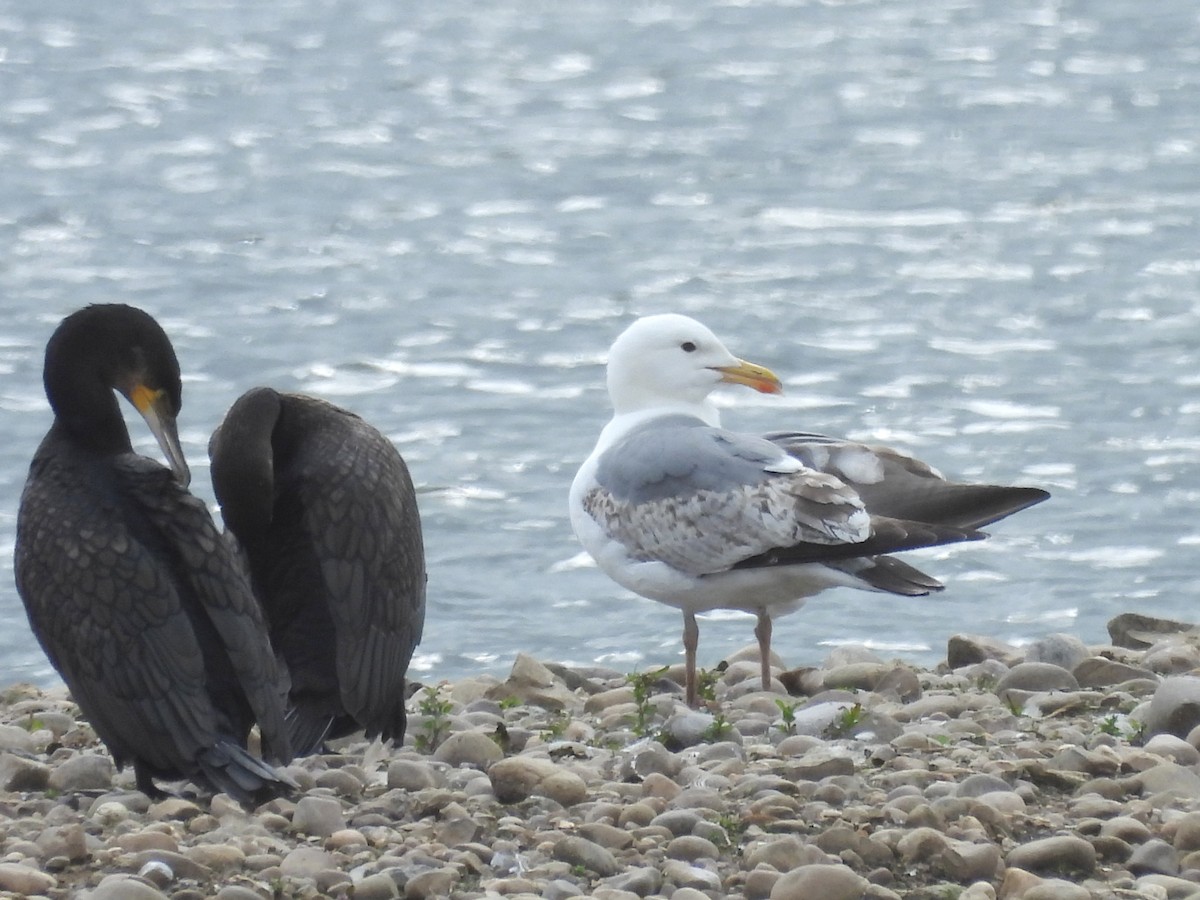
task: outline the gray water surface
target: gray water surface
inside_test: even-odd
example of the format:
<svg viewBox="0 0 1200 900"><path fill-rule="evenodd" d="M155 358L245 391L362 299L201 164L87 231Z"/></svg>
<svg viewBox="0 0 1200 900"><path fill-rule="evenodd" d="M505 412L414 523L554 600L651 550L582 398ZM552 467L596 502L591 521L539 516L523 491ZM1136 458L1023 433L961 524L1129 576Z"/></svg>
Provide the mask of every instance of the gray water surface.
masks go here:
<svg viewBox="0 0 1200 900"><path fill-rule="evenodd" d="M958 477L1043 485L1054 499L995 527L992 541L908 555L949 587L931 599L830 591L775 626L775 647L790 664L816 663L837 642L865 642L910 660L933 663L959 630L1021 641L1061 629L1100 642L1110 616L1129 610L1194 620L1200 490L1200 14L1192 0L988 3L983 0L527 4L191 0L98 5L52 0L0 5L0 571L0 680L53 681L54 674L30 635L11 575L15 515L29 459L51 420L39 382L44 342L63 315L87 303L121 301L147 308L172 334L186 377L181 429L197 492L210 501L206 439L236 395L257 383L318 394L362 414L397 442L420 487L430 573L428 621L415 666L423 679L505 671L516 653L630 671L680 654L678 612L621 592L581 557L564 509L570 480L609 415L601 365L609 343L635 315L670 310L696 315L737 354L775 369L787 386L783 398L724 391L725 424L740 429L800 428L892 443ZM752 618L721 612L701 619L703 666L752 641ZM135 415L134 440L150 456L158 450Z"/></svg>

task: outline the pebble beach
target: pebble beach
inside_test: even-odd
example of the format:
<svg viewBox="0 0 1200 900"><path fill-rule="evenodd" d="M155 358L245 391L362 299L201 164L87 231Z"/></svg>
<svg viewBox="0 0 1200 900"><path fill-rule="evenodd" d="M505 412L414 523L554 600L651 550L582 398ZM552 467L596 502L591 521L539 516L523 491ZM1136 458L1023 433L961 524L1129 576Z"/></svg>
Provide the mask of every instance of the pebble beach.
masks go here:
<svg viewBox="0 0 1200 900"><path fill-rule="evenodd" d="M682 666L628 672L562 666L521 654L508 676L412 685L407 738L401 748L349 737L285 769L300 786L294 796L247 809L223 795L199 796L190 785L170 785L171 796L154 801L134 789L131 770L119 773L65 692L15 685L0 696L0 897L255 900L259 898L523 898L821 900L924 898L931 900L1087 900L1091 898L1200 899L1200 676L1200 640L1189 625L1128 614L1109 622L1111 643L1090 647L1068 634L1051 634L1020 648L970 633L950 638L942 664L926 669L855 646L838 648L817 666L792 668L775 658L772 690L762 690L756 648L746 648L703 675L707 708L690 711L682 701Z"/></svg>

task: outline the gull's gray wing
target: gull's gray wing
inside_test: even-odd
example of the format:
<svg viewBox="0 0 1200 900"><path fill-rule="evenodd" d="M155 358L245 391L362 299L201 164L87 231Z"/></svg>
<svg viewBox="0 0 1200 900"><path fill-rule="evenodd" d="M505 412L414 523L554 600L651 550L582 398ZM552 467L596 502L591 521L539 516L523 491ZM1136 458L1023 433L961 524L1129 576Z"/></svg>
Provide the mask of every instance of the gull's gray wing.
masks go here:
<svg viewBox="0 0 1200 900"><path fill-rule="evenodd" d="M634 559L661 561L691 575L712 574L777 548L800 544L826 547L863 542L871 536L870 519L855 491L836 478L805 466L765 439L712 427L693 417L677 415L655 418L630 431L598 458L594 485L583 498L586 510Z"/></svg>

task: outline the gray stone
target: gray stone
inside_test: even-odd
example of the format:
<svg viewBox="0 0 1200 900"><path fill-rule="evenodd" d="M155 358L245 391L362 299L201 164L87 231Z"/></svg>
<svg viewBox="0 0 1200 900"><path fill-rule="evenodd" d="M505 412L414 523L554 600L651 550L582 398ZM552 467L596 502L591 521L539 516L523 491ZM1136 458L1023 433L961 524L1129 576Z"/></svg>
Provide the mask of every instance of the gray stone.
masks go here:
<svg viewBox="0 0 1200 900"><path fill-rule="evenodd" d="M61 792L104 790L111 788L116 769L108 756L92 753L80 753L54 767L48 778L48 787Z"/></svg>
<svg viewBox="0 0 1200 900"><path fill-rule="evenodd" d="M982 773L976 773L966 777L959 783L955 792L955 796L962 797L978 797L983 794L998 791L1012 791L1012 785L998 776Z"/></svg>
<svg viewBox="0 0 1200 900"><path fill-rule="evenodd" d="M1024 662L1014 666L1000 679L995 688L995 693L1002 697L1009 690L1040 692L1060 690L1079 690L1079 685L1073 674L1068 670L1060 666L1042 662Z"/></svg>
<svg viewBox="0 0 1200 900"><path fill-rule="evenodd" d="M621 868L611 852L593 841L577 836L568 836L556 842L553 848L553 857L572 866L581 866L590 871L594 872L601 877L609 877L615 875Z"/></svg>
<svg viewBox="0 0 1200 900"><path fill-rule="evenodd" d="M824 737L832 726L842 717L845 712L853 707L854 703L850 701L815 702L817 703L794 711L791 726L794 735L799 736Z"/></svg>
<svg viewBox="0 0 1200 900"><path fill-rule="evenodd" d="M323 837L327 837L347 827L341 804L336 798L316 795L310 795L300 799L296 806L292 822L293 829L300 833Z"/></svg>
<svg viewBox="0 0 1200 900"><path fill-rule="evenodd" d="M389 764L387 770L387 785L389 789L400 789L413 792L435 787L440 784L440 780L434 768L424 761L405 759L396 759Z"/></svg>
<svg viewBox="0 0 1200 900"><path fill-rule="evenodd" d="M51 768L44 763L12 753L2 753L0 757L0 789L11 792L27 792L42 791L47 787Z"/></svg>
<svg viewBox="0 0 1200 900"><path fill-rule="evenodd" d="M449 846L456 846L468 843L474 840L479 832L479 825L469 815L456 815L438 826L435 837L437 842Z"/></svg>
<svg viewBox="0 0 1200 900"><path fill-rule="evenodd" d="M1192 624L1126 612L1115 617L1106 624L1113 645L1133 649L1145 649L1160 641L1164 636L1183 635L1193 631L1196 627Z"/></svg>
<svg viewBox="0 0 1200 900"><path fill-rule="evenodd" d="M647 740L638 742L622 753L620 765L620 774L623 781L640 781L652 774L660 774L672 778L680 771L682 765L678 757L669 751L660 742Z"/></svg>
<svg viewBox="0 0 1200 900"><path fill-rule="evenodd" d="M1026 804L1022 796L1013 790L989 791L979 795L970 809L972 815L979 815L983 814L979 807L987 807L1009 817L1024 813L1026 809Z"/></svg>
<svg viewBox="0 0 1200 900"><path fill-rule="evenodd" d="M845 865L826 865L818 864L804 866L785 873L775 882L770 894L770 900L816 900L860 900L870 885L868 881Z"/></svg>
<svg viewBox="0 0 1200 900"><path fill-rule="evenodd" d="M667 749L677 751L699 745L709 740L716 721L712 714L696 710L689 710L670 716L662 726L662 740Z"/></svg>
<svg viewBox="0 0 1200 900"><path fill-rule="evenodd" d="M693 830L701 820L700 814L690 807L683 809L669 809L651 819L649 826L654 827L664 827L676 836L691 834Z"/></svg>
<svg viewBox="0 0 1200 900"><path fill-rule="evenodd" d="M1200 667L1200 649L1193 644L1168 641L1156 645L1147 650L1141 661L1141 665L1146 669L1163 676L1184 674Z"/></svg>
<svg viewBox="0 0 1200 900"><path fill-rule="evenodd" d="M515 803L527 799L535 793L543 780L558 770L557 766L548 760L526 756L503 758L488 768L487 773L498 801L502 803Z"/></svg>
<svg viewBox="0 0 1200 900"><path fill-rule="evenodd" d="M134 866L140 871L150 864L159 864L164 865L169 869L173 876L203 880L213 878L213 871L206 866L180 853L164 850L151 849L135 853L133 857Z"/></svg>
<svg viewBox="0 0 1200 900"><path fill-rule="evenodd" d="M402 896L399 886L391 876L384 873L378 873L366 877L354 883L353 900L393 900Z"/></svg>
<svg viewBox="0 0 1200 900"><path fill-rule="evenodd" d="M994 879L1001 861L1000 849L997 845L990 843L974 843L957 840L951 840L937 859L937 868L951 880L960 884L966 884L978 880L985 880L989 881Z"/></svg>
<svg viewBox="0 0 1200 900"><path fill-rule="evenodd" d="M1073 835L1056 835L1016 846L1007 855L1005 861L1007 866L1035 873L1061 873L1067 870L1089 876L1096 868L1097 854L1091 843L1084 839Z"/></svg>
<svg viewBox="0 0 1200 900"><path fill-rule="evenodd" d="M1165 758L1184 766L1193 766L1200 763L1200 751L1185 740L1172 734L1161 733L1153 736L1144 745L1144 749L1148 752Z"/></svg>
<svg viewBox="0 0 1200 900"><path fill-rule="evenodd" d="M640 897L644 897L658 892L662 885L662 876L658 869L650 866L631 866L619 874L605 880L604 885L615 890L625 891Z"/></svg>
<svg viewBox="0 0 1200 900"><path fill-rule="evenodd" d="M1085 644L1078 638L1072 635L1058 633L1046 636L1035 641L1026 647L1025 661L1051 664L1066 670L1071 671L1081 662L1090 656L1090 652Z"/></svg>
<svg viewBox="0 0 1200 900"><path fill-rule="evenodd" d="M87 900L165 900L167 895L137 876L122 874L112 874L103 878L97 887L81 895Z"/></svg>
<svg viewBox="0 0 1200 900"><path fill-rule="evenodd" d="M171 852L178 852L179 848L178 842L174 836L158 830L143 830L120 835L116 839L115 844L126 852L135 853L151 850L163 850Z"/></svg>
<svg viewBox="0 0 1200 900"><path fill-rule="evenodd" d="M665 851L668 858L692 861L703 859L715 860L721 855L715 844L708 840L694 835L682 835L671 840L667 846Z"/></svg>
<svg viewBox="0 0 1200 900"><path fill-rule="evenodd" d="M336 857L332 854L315 847L300 846L292 850L285 856L280 864L280 870L284 876L304 878L315 877L317 872L336 867Z"/></svg>
<svg viewBox="0 0 1200 900"><path fill-rule="evenodd" d="M1176 822L1173 845L1179 853L1186 854L1200 849L1200 812L1188 812L1181 816Z"/></svg>
<svg viewBox="0 0 1200 900"><path fill-rule="evenodd" d="M618 850L625 849L633 843L633 835L628 831L605 822L586 822L579 825L578 831L581 836L593 841L610 850Z"/></svg>
<svg viewBox="0 0 1200 900"><path fill-rule="evenodd" d="M203 843L191 846L185 851L188 858L214 871L223 872L229 871L239 867L244 863L245 853L238 847L232 844Z"/></svg>
<svg viewBox="0 0 1200 900"><path fill-rule="evenodd" d="M1092 900L1093 896L1092 892L1085 887L1062 879L1048 879L1039 884L1034 885L1018 896L1023 900Z"/></svg>
<svg viewBox="0 0 1200 900"><path fill-rule="evenodd" d="M486 734L476 731L465 731L451 734L438 746L433 755L434 760L445 763L453 767L468 766L479 769L486 770L489 766L503 758L504 754L500 746Z"/></svg>
<svg viewBox="0 0 1200 900"><path fill-rule="evenodd" d="M1094 776L1112 776L1118 774L1120 767L1120 760L1111 751L1105 752L1086 750L1074 745L1067 745L1047 761L1047 768L1057 771L1085 773Z"/></svg>
<svg viewBox="0 0 1200 900"><path fill-rule="evenodd" d="M798 780L818 781L831 776L852 775L855 770L855 760L847 754L821 747L809 751L799 758L786 764L785 770L788 777Z"/></svg>
<svg viewBox="0 0 1200 900"><path fill-rule="evenodd" d="M829 670L844 666L863 663L878 664L885 662L877 652L864 645L851 643L837 646L830 650L822 662L823 670Z"/></svg>
<svg viewBox="0 0 1200 900"><path fill-rule="evenodd" d="M1161 839L1153 839L1135 847L1125 866L1136 875L1154 874L1171 875L1180 874L1179 856L1171 845Z"/></svg>
<svg viewBox="0 0 1200 900"><path fill-rule="evenodd" d="M745 900L768 900L772 889L781 876L778 871L766 867L753 869L745 874L744 891Z"/></svg>
<svg viewBox="0 0 1200 900"><path fill-rule="evenodd" d="M17 725L0 724L0 751L9 751L28 754L36 752L39 748L35 739L30 731Z"/></svg>
<svg viewBox="0 0 1200 900"><path fill-rule="evenodd" d="M1172 676L1163 680L1152 697L1144 721L1147 736L1166 732L1185 739L1191 730L1200 723L1200 677L1190 676Z"/></svg>
<svg viewBox="0 0 1200 900"><path fill-rule="evenodd" d="M721 890L721 879L719 873L702 865L689 863L681 860L669 859L662 866L662 871L665 881L674 884L677 889L671 893L672 898L682 898L696 895L685 893L690 890L699 893L700 900L708 900L709 893Z"/></svg>
<svg viewBox="0 0 1200 900"><path fill-rule="evenodd" d="M581 776L568 769L559 767L540 781L536 788L536 794L546 797L565 807L570 807L587 799L588 793L587 784Z"/></svg>
<svg viewBox="0 0 1200 900"><path fill-rule="evenodd" d="M904 834L896 844L896 851L903 860L910 863L916 863L927 862L942 855L948 847L948 839L942 831L931 827L916 827Z"/></svg>
<svg viewBox="0 0 1200 900"><path fill-rule="evenodd" d="M343 768L330 769L320 773L314 783L319 787L328 789L338 795L351 799L357 799L362 793L363 783L350 772Z"/></svg>
<svg viewBox="0 0 1200 900"><path fill-rule="evenodd" d="M28 895L43 894L57 886L57 879L52 875L40 871L31 867L15 863L0 863L0 890L20 895Z"/></svg>
<svg viewBox="0 0 1200 900"><path fill-rule="evenodd" d="M709 810L719 813L724 811L728 804L722 792L706 786L692 786L682 790L668 802L668 809L680 809ZM713 779L706 779L704 783L709 783Z"/></svg>
<svg viewBox="0 0 1200 900"><path fill-rule="evenodd" d="M790 871L805 865L828 863L830 859L829 855L818 847L804 843L793 835L766 839L746 849L746 867L751 869L766 865L780 872Z"/></svg>
<svg viewBox="0 0 1200 900"><path fill-rule="evenodd" d="M893 695L903 702L910 702L922 696L922 689L920 679L914 671L906 666L899 665L893 667L879 680L874 689L875 693L885 697Z"/></svg>
<svg viewBox="0 0 1200 900"><path fill-rule="evenodd" d="M564 710L569 707L579 705L580 701L561 679L542 663L523 653L518 653L508 678L503 682L488 689L484 695L490 700L514 700L552 710Z"/></svg>
<svg viewBox="0 0 1200 900"><path fill-rule="evenodd" d="M881 662L857 662L841 665L824 671L823 684L826 689L836 689L873 691L884 676L892 670L894 666Z"/></svg>
<svg viewBox="0 0 1200 900"><path fill-rule="evenodd" d="M35 840L42 853L42 858L63 857L75 863L85 860L90 855L87 846L86 835L82 826L78 824L45 827Z"/></svg>
<svg viewBox="0 0 1200 900"><path fill-rule="evenodd" d="M451 867L444 867L436 869L429 870L418 873L409 878L405 886L405 897L409 900L434 900L434 898L445 898L449 896L455 884L459 881L460 875L456 869Z"/></svg>
<svg viewBox="0 0 1200 900"><path fill-rule="evenodd" d="M1138 878L1134 886L1139 892L1138 897L1168 898L1168 900L1194 900L1198 892L1197 882L1177 877L1158 874L1150 874Z"/></svg>
<svg viewBox="0 0 1200 900"><path fill-rule="evenodd" d="M565 879L556 879L539 885L531 883L525 894L536 895L540 891L542 900L566 900L584 896L584 891L573 883ZM634 892L623 891L623 893L632 893L634 897L640 897L645 895ZM653 893L652 890L645 893Z"/></svg>
<svg viewBox="0 0 1200 900"><path fill-rule="evenodd" d="M1149 828L1141 821L1130 816L1118 815L1102 823L1099 833L1105 837L1115 837L1129 844L1140 844L1150 839L1152 834Z"/></svg>
<svg viewBox="0 0 1200 900"><path fill-rule="evenodd" d="M1193 769L1168 762L1147 769L1131 777L1131 781L1139 787L1143 795L1152 797L1156 795L1165 794L1179 798L1193 798L1200 797L1200 776Z"/></svg>
<svg viewBox="0 0 1200 900"><path fill-rule="evenodd" d="M1103 688L1143 679L1157 680L1158 676L1150 670L1101 657L1091 657L1082 661L1073 668L1072 672L1081 688Z"/></svg>
<svg viewBox="0 0 1200 900"><path fill-rule="evenodd" d="M218 890L215 896L215 900L262 900L262 896L250 888L238 885L227 885ZM355 899L360 900L359 896L356 892Z"/></svg>
<svg viewBox="0 0 1200 900"><path fill-rule="evenodd" d="M151 805L147 812L149 818L156 821L188 821L202 813L200 807L191 801L181 797L169 796Z"/></svg>
<svg viewBox="0 0 1200 900"><path fill-rule="evenodd" d="M947 648L947 664L950 669L954 670L991 659L999 660L1007 665L1014 665L1020 658L1020 652L1011 645L986 636L966 634L957 634L949 638Z"/></svg>

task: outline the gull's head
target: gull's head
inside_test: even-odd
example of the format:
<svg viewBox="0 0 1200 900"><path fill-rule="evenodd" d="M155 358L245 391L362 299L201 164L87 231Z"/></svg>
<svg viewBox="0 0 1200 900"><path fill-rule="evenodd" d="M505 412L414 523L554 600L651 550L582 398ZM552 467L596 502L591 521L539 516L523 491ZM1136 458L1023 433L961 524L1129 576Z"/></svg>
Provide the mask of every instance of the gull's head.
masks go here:
<svg viewBox="0 0 1200 900"><path fill-rule="evenodd" d="M780 393L780 381L770 370L735 357L708 328L695 320L679 314L662 314L640 318L628 327L611 346L607 366L607 383L615 414L669 406L702 406L710 392L721 383L741 384L765 393Z"/></svg>

